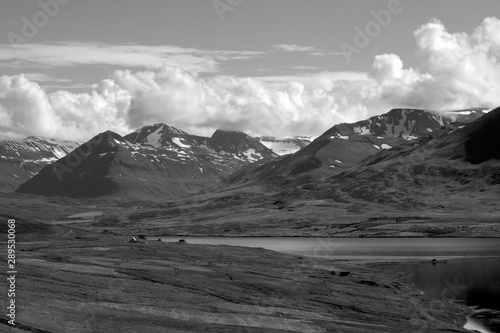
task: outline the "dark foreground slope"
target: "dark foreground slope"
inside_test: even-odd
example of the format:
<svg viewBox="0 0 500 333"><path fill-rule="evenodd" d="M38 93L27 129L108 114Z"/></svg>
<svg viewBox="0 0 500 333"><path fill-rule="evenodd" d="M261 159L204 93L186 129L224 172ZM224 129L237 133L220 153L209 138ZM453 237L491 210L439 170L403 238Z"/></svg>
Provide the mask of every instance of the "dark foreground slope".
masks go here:
<svg viewBox="0 0 500 333"><path fill-rule="evenodd" d="M52 228L44 225L42 237L34 230L25 229L25 239L16 249L16 263L23 269L16 282L16 329L10 329L4 316L0 321L0 332L49 332L53 333L122 332L272 332L276 333L293 332L366 332L467 332L462 329L468 309L449 302L440 303L438 312L436 306L407 284L399 281L401 275L353 265L348 263L281 254L261 249L169 243L150 240L146 243L128 244L121 238L64 227L65 233L54 233L52 239L46 237ZM0 216L3 220L14 217L18 226L27 224L20 211L18 216ZM6 304L6 292L0 296L2 304ZM340 271L350 271L349 276L339 276Z"/></svg>

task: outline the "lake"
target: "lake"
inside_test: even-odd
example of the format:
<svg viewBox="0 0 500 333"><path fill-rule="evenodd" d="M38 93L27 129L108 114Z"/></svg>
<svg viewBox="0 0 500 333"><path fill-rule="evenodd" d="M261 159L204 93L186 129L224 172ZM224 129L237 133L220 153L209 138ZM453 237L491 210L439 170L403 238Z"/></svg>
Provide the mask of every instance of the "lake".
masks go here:
<svg viewBox="0 0 500 333"><path fill-rule="evenodd" d="M500 332L500 258L471 258L459 260L433 263L427 261L413 264L400 264L382 265L378 267L406 272L410 274L409 278L416 288L422 290L428 296L438 300L450 299L478 310L471 318L470 327L486 332Z"/></svg>
<svg viewBox="0 0 500 333"><path fill-rule="evenodd" d="M177 237L160 237L164 241L174 242L184 238L188 243L199 244L225 245L251 247L259 247L280 252L302 255L306 255L337 259L380 260L410 258L420 259L475 257L500 256L500 239L478 238L356 238L332 238L278 237Z"/></svg>
<svg viewBox="0 0 500 333"><path fill-rule="evenodd" d="M479 310L472 316L466 328L495 333L500 332L500 239L478 238L315 238L293 237L289 238L257 237L161 237L163 241L175 242L184 238L188 243L253 247L259 247L285 253L335 259L348 259L366 263L385 262L394 262L390 264L376 265L381 268L400 270L408 273L410 281L427 295L438 300L448 298ZM401 264L401 259L414 262ZM430 261L437 258L435 265Z"/></svg>

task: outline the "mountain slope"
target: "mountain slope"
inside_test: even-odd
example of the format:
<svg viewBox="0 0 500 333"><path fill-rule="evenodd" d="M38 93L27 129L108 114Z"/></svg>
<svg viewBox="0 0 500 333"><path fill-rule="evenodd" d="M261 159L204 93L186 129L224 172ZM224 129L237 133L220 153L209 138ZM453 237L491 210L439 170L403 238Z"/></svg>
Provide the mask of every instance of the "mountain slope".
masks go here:
<svg viewBox="0 0 500 333"><path fill-rule="evenodd" d="M435 112L416 109L393 109L388 113L351 124L337 124L315 140L311 144L292 155L286 156L263 165L258 168L254 165L244 168L230 177L230 182L235 182L261 179L265 180L291 182L303 182L302 178L316 178L327 177L345 171L362 160L383 151L442 131L442 136L485 114L482 109L475 109L467 111L451 112L444 116Z"/></svg>
<svg viewBox="0 0 500 333"><path fill-rule="evenodd" d="M450 208L458 210L470 208L474 210L484 208L484 212L489 211L487 207L499 200L500 194L500 110L499 107L475 121L444 136L440 135L425 137L412 144L406 144L377 154L366 159L346 172L327 179L327 185L316 183L311 194L319 198L348 198L406 208L419 207Z"/></svg>
<svg viewBox="0 0 500 333"><path fill-rule="evenodd" d="M177 197L202 190L208 183L213 182L239 167L264 158L270 158L278 156L244 133L216 131L211 138L193 136L164 124L157 124L142 128L124 137L109 131L95 137L77 149L73 153L42 169L38 175L18 188L17 192L38 194L50 196L89 197L109 196L142 199L153 199Z"/></svg>
<svg viewBox="0 0 500 333"><path fill-rule="evenodd" d="M45 139L37 137L29 137L21 141L6 140L0 141L0 192L9 192L14 190L24 182L40 171L42 167L64 156L72 151L79 146L79 143L68 141L59 141L51 139Z"/></svg>

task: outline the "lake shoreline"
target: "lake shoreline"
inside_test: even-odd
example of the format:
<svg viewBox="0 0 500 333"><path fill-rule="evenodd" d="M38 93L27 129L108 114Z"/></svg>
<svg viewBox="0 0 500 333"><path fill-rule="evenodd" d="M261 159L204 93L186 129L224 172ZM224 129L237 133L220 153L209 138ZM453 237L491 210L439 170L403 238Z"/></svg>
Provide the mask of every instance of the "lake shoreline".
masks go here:
<svg viewBox="0 0 500 333"><path fill-rule="evenodd" d="M341 262L350 264L354 266L362 266L387 269L387 267L380 267L383 266L396 266L402 263L410 265L426 263L431 264L434 266L450 264L471 260L493 259L500 258L500 255L467 255L453 256L445 255L443 256L440 255L436 256L403 257L395 256L389 259L376 257L369 260L355 256L340 258L337 256L320 256L321 259L330 260L333 264ZM455 304L466 307L468 311L464 318L464 325L471 325L471 320L475 320L480 326L481 322L472 317L477 313L477 310L464 304L453 302ZM205 237L187 237L186 240L195 239L201 240ZM217 239L218 237L207 237L210 239ZM167 237L172 240L178 237ZM222 241L226 237L219 237ZM407 274L403 279L409 276L411 274ZM307 239L311 239L311 237L303 237ZM238 237L233 237L237 239L242 239ZM244 245L234 245L237 246L246 246ZM456 240L456 238L448 238L451 239ZM234 246L225 244L225 246ZM387 239L382 237L381 237L381 239ZM417 288L413 286L415 290ZM266 237L261 238L266 239ZM280 239L280 237L275 237Z"/></svg>
<svg viewBox="0 0 500 333"><path fill-rule="evenodd" d="M306 332L336 331L349 332L383 332L403 330L409 332L468 332L463 329L470 309L454 304L447 304L438 312L432 312L432 302L409 285L398 280L401 275L397 273L384 273L374 268L346 262L335 262L325 259L279 253L266 249L148 241L148 243L125 243L123 238L106 235L86 234L76 231L56 239L41 239L34 234L32 242L26 241L20 244L19 263L24 272L19 285L19 322L28 327L66 333L69 327L77 327L79 332L108 331L119 329L124 332L145 331L153 332L176 331L207 331L232 332L246 330ZM350 272L344 276L339 272Z"/></svg>

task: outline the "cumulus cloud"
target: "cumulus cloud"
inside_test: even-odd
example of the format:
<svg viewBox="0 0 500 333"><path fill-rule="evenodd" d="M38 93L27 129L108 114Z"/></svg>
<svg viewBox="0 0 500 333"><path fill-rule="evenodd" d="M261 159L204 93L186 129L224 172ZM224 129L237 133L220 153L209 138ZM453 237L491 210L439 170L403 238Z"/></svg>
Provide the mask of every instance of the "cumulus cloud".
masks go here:
<svg viewBox="0 0 500 333"><path fill-rule="evenodd" d="M0 85L0 111L1 129L11 136L37 135L77 140L82 140L108 129L124 134L142 126L160 122L164 122L195 134L210 135L217 129L240 130L255 135L317 134L335 122L355 120L357 116L367 114L367 107L355 101L365 98L362 87L341 81L330 83L328 88L312 89L299 82L290 82L273 85L254 79L220 75L204 79L195 72L186 71L177 67L165 66L157 70L136 71L124 70L116 71L112 77L97 84L90 93L71 93L67 91L58 91L48 94L37 84L22 76L2 77L1 82L10 83ZM32 93L22 93L30 89Z"/></svg>
<svg viewBox="0 0 500 333"><path fill-rule="evenodd" d="M419 68L406 68L403 61L397 54L377 55L368 73L313 73L284 77L241 78L225 75L203 76L199 70L166 65L141 71L121 70L95 85L86 93L73 93L65 91L48 92L24 75L0 77L0 132L9 137L36 135L66 139L83 140L108 129L125 134L139 127L159 122L167 123L194 134L209 135L216 129L241 130L253 135L318 135L337 123L354 121L385 112L394 107L414 107L438 110L479 106L495 106L500 104L500 19L488 18L472 33L450 33L437 19L415 30L416 43L422 64Z"/></svg>
<svg viewBox="0 0 500 333"><path fill-rule="evenodd" d="M126 122L131 97L129 93L119 87L111 80L105 80L98 84L91 93L76 94L65 91L59 91L48 95L37 83L31 81L23 75L0 77L0 131L3 137L17 139L31 135L35 135L44 137L83 141L98 133L109 129L121 132L128 130Z"/></svg>
<svg viewBox="0 0 500 333"><path fill-rule="evenodd" d="M55 134L56 129L51 125L52 121L57 121L57 116L52 108L48 97L36 83L30 81L22 75L15 77L10 77L4 76L0 77L0 126L4 131L21 132L40 134L44 133L51 134Z"/></svg>
<svg viewBox="0 0 500 333"><path fill-rule="evenodd" d="M378 83L381 99L391 104L396 105L435 109L450 109L484 105L489 106L495 106L500 104L500 66L500 20L492 17L485 19L479 27L470 35L463 33L449 33L441 22L435 20L421 27L414 33L422 63L421 68L404 68L403 62L398 55L390 54L384 54L376 57L372 68L368 74Z"/></svg>
<svg viewBox="0 0 500 333"><path fill-rule="evenodd" d="M347 111L338 111L337 101L333 93L321 89L317 90L306 89L303 83L295 82L283 83L275 87L251 78L237 78L230 76L218 76L210 78L200 78L197 74L184 71L178 68L165 67L160 71L133 72L127 71L116 71L115 80L119 85L132 93L133 99L129 112L129 119L131 127L138 127L156 121L168 123L197 132L203 131L207 135L217 128L241 130L254 134L291 134L297 130L300 124L311 127L306 131L313 130L317 131L322 129L317 121L330 123L341 118L340 114Z"/></svg>

